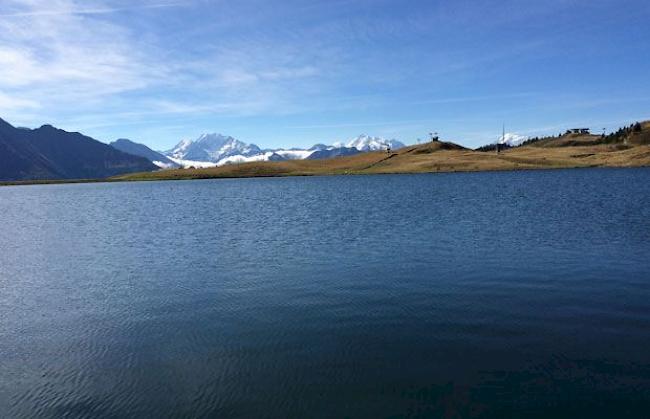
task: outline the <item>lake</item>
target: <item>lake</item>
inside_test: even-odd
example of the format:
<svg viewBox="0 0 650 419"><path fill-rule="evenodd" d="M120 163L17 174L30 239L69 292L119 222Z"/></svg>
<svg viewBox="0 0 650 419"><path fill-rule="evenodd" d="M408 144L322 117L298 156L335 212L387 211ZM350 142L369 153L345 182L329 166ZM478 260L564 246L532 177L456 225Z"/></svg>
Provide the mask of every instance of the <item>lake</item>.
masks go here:
<svg viewBox="0 0 650 419"><path fill-rule="evenodd" d="M650 169L586 169L574 170L416 175L350 176L21 186L0 188L0 417L14 418L317 417L642 417L650 411Z"/></svg>

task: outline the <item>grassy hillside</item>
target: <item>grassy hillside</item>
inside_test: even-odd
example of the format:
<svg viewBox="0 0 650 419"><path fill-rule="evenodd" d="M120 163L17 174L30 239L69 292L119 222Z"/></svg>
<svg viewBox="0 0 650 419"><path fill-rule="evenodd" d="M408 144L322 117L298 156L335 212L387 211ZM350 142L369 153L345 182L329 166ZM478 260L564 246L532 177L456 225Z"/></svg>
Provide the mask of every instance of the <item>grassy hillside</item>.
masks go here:
<svg viewBox="0 0 650 419"><path fill-rule="evenodd" d="M540 139L540 140L527 145L534 147L544 147L548 148L555 147L588 146L606 144L605 138L599 135L585 134L566 134L558 137L552 137Z"/></svg>
<svg viewBox="0 0 650 419"><path fill-rule="evenodd" d="M203 169L182 169L124 175L113 179L120 180L206 179L213 178L287 176L331 175L340 174L416 173L439 172L511 170L592 167L627 167L650 166L650 145L626 146L619 144L613 144L550 146L527 146L509 149L498 154L481 152L467 149L452 143L440 142L408 147L389 154L385 152L373 152L326 160L298 160L278 162L257 162Z"/></svg>
<svg viewBox="0 0 650 419"><path fill-rule="evenodd" d="M524 146L545 147L560 147L581 146L604 145L613 145L617 144L624 145L650 145L650 120L645 122L633 124L627 127L623 127L616 131L607 135L579 134L567 133L563 135L551 137L534 138L527 141L523 144Z"/></svg>

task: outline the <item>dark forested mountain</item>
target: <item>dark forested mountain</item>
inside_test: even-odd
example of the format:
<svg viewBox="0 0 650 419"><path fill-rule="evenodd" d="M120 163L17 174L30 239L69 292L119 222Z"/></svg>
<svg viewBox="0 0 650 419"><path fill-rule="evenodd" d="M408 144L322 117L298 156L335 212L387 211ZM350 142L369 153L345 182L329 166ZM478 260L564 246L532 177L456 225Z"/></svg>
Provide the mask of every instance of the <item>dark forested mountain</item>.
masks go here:
<svg viewBox="0 0 650 419"><path fill-rule="evenodd" d="M319 149L315 151L306 158L312 160L321 159L327 159L337 157L349 156L361 153L357 148L353 147L340 147L336 148Z"/></svg>
<svg viewBox="0 0 650 419"><path fill-rule="evenodd" d="M158 168L145 158L125 153L105 144L79 133L72 133L46 125L36 129L16 128L0 118L0 180L72 179L103 178L126 173L154 170Z"/></svg>
<svg viewBox="0 0 650 419"><path fill-rule="evenodd" d="M127 139L119 139L109 144L113 147L123 152L137 156L143 157L160 167L165 168L169 168L178 167L178 165L167 157L162 154L155 151L143 144L137 143Z"/></svg>

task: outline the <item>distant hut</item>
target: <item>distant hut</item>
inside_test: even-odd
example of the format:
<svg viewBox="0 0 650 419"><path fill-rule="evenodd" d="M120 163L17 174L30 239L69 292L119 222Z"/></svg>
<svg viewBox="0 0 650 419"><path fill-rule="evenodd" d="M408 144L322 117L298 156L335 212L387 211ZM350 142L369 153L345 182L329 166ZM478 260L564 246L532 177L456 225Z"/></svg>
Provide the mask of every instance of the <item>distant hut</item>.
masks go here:
<svg viewBox="0 0 650 419"><path fill-rule="evenodd" d="M590 128L572 128L567 131L568 134L581 134L586 135L590 134Z"/></svg>

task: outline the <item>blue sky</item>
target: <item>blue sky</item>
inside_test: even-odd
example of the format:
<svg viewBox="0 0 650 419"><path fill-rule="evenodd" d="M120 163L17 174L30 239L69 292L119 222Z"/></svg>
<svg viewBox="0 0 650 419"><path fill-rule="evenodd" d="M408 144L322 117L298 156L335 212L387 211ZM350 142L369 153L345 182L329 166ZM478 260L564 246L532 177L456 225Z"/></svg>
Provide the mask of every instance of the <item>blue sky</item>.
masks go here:
<svg viewBox="0 0 650 419"><path fill-rule="evenodd" d="M333 0L329 1L209 0L90 1L72 0L1 0L0 5L0 117L16 125L32 127L47 123L69 130L80 131L105 142L124 137L161 149L169 148L183 138L194 138L204 132L220 132L265 147L305 146L348 139L362 133L394 138L410 144L434 130L443 138L473 147L496 140L505 121L508 131L526 135L552 134L573 126L611 129L636 120L650 119L650 1L569 0L521 1L453 1Z"/></svg>

